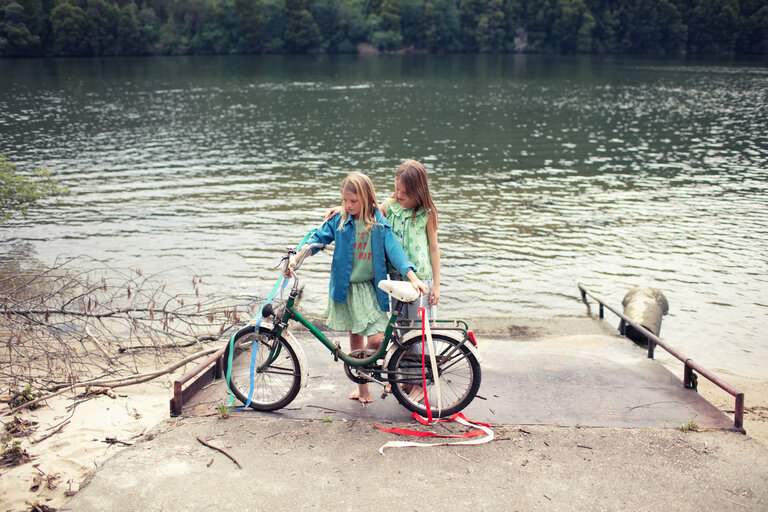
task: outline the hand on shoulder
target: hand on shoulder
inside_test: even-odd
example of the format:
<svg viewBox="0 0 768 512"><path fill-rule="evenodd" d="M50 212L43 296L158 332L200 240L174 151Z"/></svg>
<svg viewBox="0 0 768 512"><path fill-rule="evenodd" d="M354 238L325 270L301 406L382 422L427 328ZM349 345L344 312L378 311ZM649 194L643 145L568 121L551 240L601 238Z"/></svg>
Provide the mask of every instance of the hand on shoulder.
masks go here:
<svg viewBox="0 0 768 512"><path fill-rule="evenodd" d="M341 213L341 209L340 205L335 207L331 208L326 212L324 219L326 221L331 219L340 213Z"/></svg>

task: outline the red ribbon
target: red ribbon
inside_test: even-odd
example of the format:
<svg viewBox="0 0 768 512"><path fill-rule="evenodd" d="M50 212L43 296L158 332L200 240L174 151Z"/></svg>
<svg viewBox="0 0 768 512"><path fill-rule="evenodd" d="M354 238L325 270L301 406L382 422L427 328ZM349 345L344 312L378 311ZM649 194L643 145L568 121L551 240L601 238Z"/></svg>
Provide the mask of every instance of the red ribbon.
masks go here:
<svg viewBox="0 0 768 512"><path fill-rule="evenodd" d="M486 434L486 432L481 430L474 430L458 435L447 435L408 429L396 428L386 429L376 424L378 429L388 433L418 437L458 438L464 438L473 437ZM453 422L457 417L472 424L490 428L490 425L485 424L468 420L460 411L445 419L439 419L434 421L439 422ZM424 425L428 425L432 422L413 412L412 417L417 421Z"/></svg>

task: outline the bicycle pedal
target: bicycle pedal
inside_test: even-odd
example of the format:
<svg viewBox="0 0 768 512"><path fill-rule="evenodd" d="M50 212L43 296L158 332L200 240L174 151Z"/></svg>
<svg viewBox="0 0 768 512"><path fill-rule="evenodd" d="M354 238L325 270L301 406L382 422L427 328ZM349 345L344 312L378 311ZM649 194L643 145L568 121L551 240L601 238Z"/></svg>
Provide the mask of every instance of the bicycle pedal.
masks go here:
<svg viewBox="0 0 768 512"><path fill-rule="evenodd" d="M387 396L391 391L391 384L389 383L387 384L386 384L382 390L381 397L381 399L385 399Z"/></svg>

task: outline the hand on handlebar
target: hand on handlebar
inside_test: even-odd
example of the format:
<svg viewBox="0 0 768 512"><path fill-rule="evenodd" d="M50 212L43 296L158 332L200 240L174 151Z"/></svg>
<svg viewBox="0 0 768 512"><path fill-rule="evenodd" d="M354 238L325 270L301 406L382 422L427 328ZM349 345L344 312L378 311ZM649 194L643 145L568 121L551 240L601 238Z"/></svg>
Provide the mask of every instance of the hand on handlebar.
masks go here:
<svg viewBox="0 0 768 512"><path fill-rule="evenodd" d="M287 279L295 276L294 270L296 270L301 266L305 259L309 256L316 250L323 250L326 246L320 243L314 243L303 247L297 252L289 248L287 256L284 256L280 263L283 263L283 274Z"/></svg>
<svg viewBox="0 0 768 512"><path fill-rule="evenodd" d="M289 278L294 277L294 269L296 266L296 253L289 253L287 262L283 269L283 273L284 277Z"/></svg>

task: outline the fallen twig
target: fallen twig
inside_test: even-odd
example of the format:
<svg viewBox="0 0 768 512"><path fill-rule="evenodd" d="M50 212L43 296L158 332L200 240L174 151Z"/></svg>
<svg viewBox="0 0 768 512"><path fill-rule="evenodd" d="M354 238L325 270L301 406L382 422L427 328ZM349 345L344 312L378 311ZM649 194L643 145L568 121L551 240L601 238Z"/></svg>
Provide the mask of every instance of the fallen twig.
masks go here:
<svg viewBox="0 0 768 512"><path fill-rule="evenodd" d="M38 439L31 440L30 443L32 444L36 444L41 442L51 437L60 431L67 425L71 422L68 420L58 426L59 427L44 436Z"/></svg>
<svg viewBox="0 0 768 512"><path fill-rule="evenodd" d="M108 444L121 444L127 446L132 446L132 443L130 443L123 441L117 440L116 438L112 437L107 437L101 442L104 442Z"/></svg>
<svg viewBox="0 0 768 512"><path fill-rule="evenodd" d="M745 508L749 508L747 506L737 502L720 497L718 498L729 503Z"/></svg>
<svg viewBox="0 0 768 512"><path fill-rule="evenodd" d="M480 461L473 460L463 456L456 452L454 452L455 455L460 458L468 462L478 463Z"/></svg>
<svg viewBox="0 0 768 512"><path fill-rule="evenodd" d="M196 438L201 444L214 450L218 451L226 456L230 459L237 465L239 469L243 469L242 468L241 464L232 456L224 450L208 443L204 441L199 437L196 436Z"/></svg>
<svg viewBox="0 0 768 512"><path fill-rule="evenodd" d="M115 361L111 358L106 350L102 345L93 335L90 331L89 327L86 325L84 331L86 335L93 343L99 350L107 360L110 365L115 365Z"/></svg>
<svg viewBox="0 0 768 512"><path fill-rule="evenodd" d="M359 414L357 414L351 411L345 410L335 409L327 407L309 404L305 407L315 408L320 409L325 411L341 413L359 417Z"/></svg>

